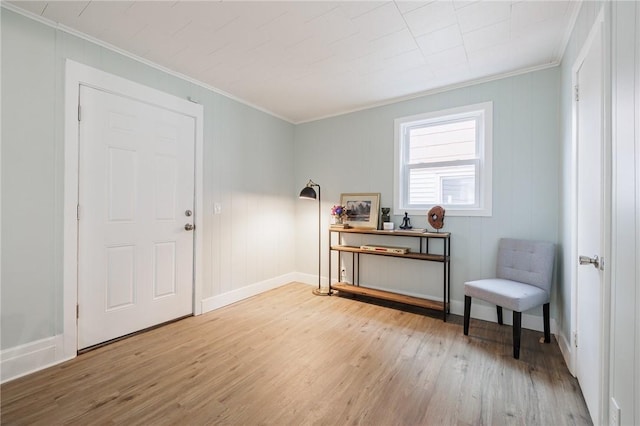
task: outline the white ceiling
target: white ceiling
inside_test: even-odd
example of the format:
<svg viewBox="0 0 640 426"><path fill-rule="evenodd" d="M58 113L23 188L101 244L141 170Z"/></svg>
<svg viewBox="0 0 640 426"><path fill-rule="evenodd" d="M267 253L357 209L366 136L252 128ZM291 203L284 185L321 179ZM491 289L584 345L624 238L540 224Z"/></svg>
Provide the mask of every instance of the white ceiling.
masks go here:
<svg viewBox="0 0 640 426"><path fill-rule="evenodd" d="M252 105L295 123L303 122L411 97L441 88L519 71L554 65L559 62L580 3L576 1L464 1L450 0L428 1L397 1L256 1L11 1L13 5L117 47L134 55L189 77Z"/></svg>

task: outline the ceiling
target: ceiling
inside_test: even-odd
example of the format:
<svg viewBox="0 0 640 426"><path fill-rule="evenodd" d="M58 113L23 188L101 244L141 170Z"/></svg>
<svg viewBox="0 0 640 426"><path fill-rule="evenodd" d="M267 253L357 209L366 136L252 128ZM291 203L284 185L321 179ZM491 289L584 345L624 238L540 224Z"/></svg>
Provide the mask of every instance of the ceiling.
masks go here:
<svg viewBox="0 0 640 426"><path fill-rule="evenodd" d="M11 1L12 5L97 39L294 123L304 122L417 96L431 91L506 74L556 65L560 60L579 7L580 1L465 1L449 0L427 1L255 1Z"/></svg>

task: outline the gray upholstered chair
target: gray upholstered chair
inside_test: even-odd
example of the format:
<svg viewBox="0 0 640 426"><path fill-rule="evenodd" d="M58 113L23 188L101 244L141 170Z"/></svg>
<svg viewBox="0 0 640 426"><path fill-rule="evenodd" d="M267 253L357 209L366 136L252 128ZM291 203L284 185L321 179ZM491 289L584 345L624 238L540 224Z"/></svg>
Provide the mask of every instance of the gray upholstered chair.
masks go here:
<svg viewBox="0 0 640 426"><path fill-rule="evenodd" d="M501 239L499 243L496 273L496 278L491 278L465 282L464 335L468 335L471 305L472 298L476 298L495 304L497 308L498 323L503 325L502 312L503 307L513 311L513 356L518 360L520 349L521 321L521 313L537 306L543 305L544 337L545 344L550 342L550 326L549 311L550 293L555 254L555 247L553 243L537 241L510 239Z"/></svg>

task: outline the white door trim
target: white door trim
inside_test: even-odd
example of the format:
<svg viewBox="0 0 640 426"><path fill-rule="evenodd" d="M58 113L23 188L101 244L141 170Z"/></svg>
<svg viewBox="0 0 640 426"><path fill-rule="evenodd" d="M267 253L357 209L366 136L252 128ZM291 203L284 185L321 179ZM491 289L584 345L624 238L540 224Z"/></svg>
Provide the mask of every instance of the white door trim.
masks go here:
<svg viewBox="0 0 640 426"><path fill-rule="evenodd" d="M640 40L636 39L636 68L635 73L636 77L635 84L635 140L636 156L635 160L636 186L636 204L635 208L636 216L636 246L636 256L640 255L640 169ZM640 424L640 374L638 374L640 367L640 300L640 291L636 291L636 295L635 310L636 314L635 361L635 408L635 424ZM637 34L640 32L640 5L636 5L636 15L635 22ZM636 265L636 275L635 288L640 290L640 261Z"/></svg>
<svg viewBox="0 0 640 426"><path fill-rule="evenodd" d="M593 419L594 423L607 424L609 384L609 367L610 344L609 333L610 323L611 273L609 268L611 257L611 164L611 82L610 55L611 57L609 19L605 19L610 13L610 9L603 6L597 16L583 45L581 50L572 67L572 100L571 183L571 217L570 259L566 262L569 266L571 289L571 316L572 320L570 335L571 355L568 363L569 371L576 376L577 354L575 343L577 328L577 260L579 255L577 245L578 238L577 219L578 211L577 204L578 172L577 157L578 153L577 120L577 103L573 91L577 84L578 72L589 51L595 37L602 33L603 87L603 158L603 174L602 178L603 194L602 218L603 224L603 257L606 263L603 275L603 289L601 295L601 310L603 318L603 323L600 331L602 344L600 357L601 363L598 374L601 386L600 399L600 407L601 419Z"/></svg>
<svg viewBox="0 0 640 426"><path fill-rule="evenodd" d="M194 290L193 311L196 316L202 313L203 263L202 259L203 245L203 185L204 181L203 166L203 106L99 70L67 59L65 66L65 100L64 191L64 210L63 291L63 350L65 358L76 357L78 347L77 334L76 308L78 297L78 253L77 249L78 237L77 216L78 194L79 150L78 106L79 90L81 84L167 108L168 104L176 106L176 111L195 118L195 192L194 196L195 204L194 218L196 229L194 236Z"/></svg>

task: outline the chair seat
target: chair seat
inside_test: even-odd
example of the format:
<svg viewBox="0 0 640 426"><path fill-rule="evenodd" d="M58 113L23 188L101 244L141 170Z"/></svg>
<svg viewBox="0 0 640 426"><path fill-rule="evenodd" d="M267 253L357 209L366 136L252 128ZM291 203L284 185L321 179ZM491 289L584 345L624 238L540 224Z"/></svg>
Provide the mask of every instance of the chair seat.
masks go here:
<svg viewBox="0 0 640 426"><path fill-rule="evenodd" d="M494 278L465 282L464 291L465 295L483 300L513 311L522 312L545 303L549 302L549 295L542 289L535 286L505 279Z"/></svg>

